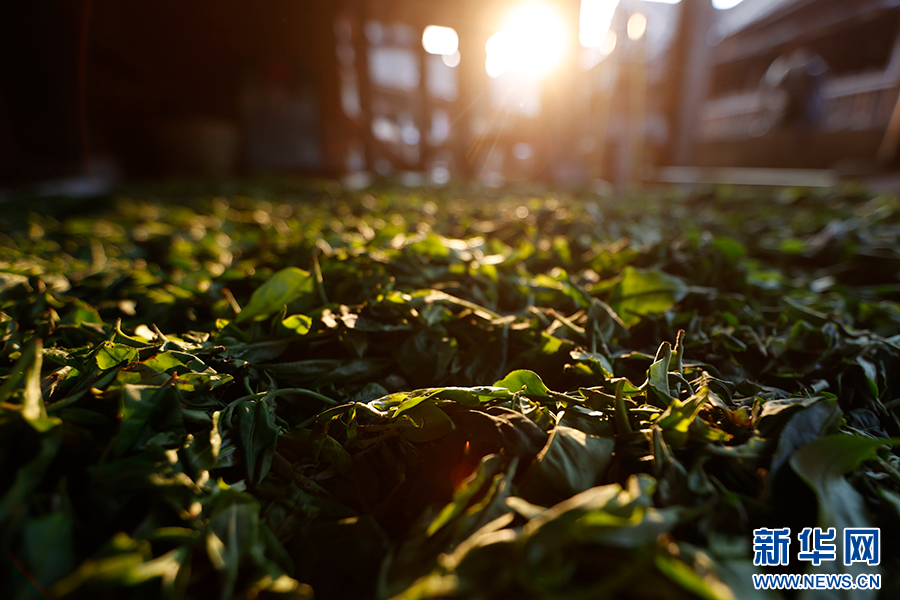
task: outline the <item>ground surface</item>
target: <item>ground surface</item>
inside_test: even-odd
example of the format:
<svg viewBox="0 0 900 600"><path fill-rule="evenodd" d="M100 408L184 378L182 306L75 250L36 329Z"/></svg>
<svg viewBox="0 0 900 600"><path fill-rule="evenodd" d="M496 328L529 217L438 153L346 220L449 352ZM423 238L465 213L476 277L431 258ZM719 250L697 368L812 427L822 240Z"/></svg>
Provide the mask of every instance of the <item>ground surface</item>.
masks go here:
<svg viewBox="0 0 900 600"><path fill-rule="evenodd" d="M0 224L0 582L3 598L343 598L765 598L752 588L753 573L881 574L884 599L898 595L900 503L900 463L889 438L900 438L900 201L855 191L751 193L731 190L608 198L585 195L488 195L463 189L438 193L387 188L349 194L332 183L232 184L215 192L183 185L147 187L88 205L66 200L8 203ZM881 565L843 565L840 556L817 567L796 558L802 528L881 527ZM753 566L753 529L791 527L790 566ZM836 597L869 598L876 594L854 589Z"/></svg>

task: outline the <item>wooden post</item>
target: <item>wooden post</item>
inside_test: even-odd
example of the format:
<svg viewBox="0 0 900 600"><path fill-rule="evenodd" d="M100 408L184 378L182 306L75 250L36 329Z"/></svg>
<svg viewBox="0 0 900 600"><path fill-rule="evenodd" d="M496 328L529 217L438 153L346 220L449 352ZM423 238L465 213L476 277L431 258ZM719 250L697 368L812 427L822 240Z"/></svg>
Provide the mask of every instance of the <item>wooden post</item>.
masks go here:
<svg viewBox="0 0 900 600"><path fill-rule="evenodd" d="M460 57L458 84L458 97L454 105L451 132L451 141L454 156L455 176L465 179L473 178L475 171L472 161L474 157L470 156L473 117L478 113L478 106L487 92L487 76L485 70L486 51L484 46L486 41L477 22L468 20L460 22L457 30L460 40Z"/></svg>
<svg viewBox="0 0 900 600"><path fill-rule="evenodd" d="M375 145L372 130L372 90L370 78L369 55L368 50L369 46L365 31L365 27L368 20L367 0L355 0L355 5L352 42L354 50L360 108L359 124L363 140L366 170L374 170L375 154Z"/></svg>
<svg viewBox="0 0 900 600"><path fill-rule="evenodd" d="M894 107L883 138L876 155L877 164L883 166L890 164L894 159L900 146L900 94L897 99ZM893 82L895 88L900 77L900 32L895 38L893 50L890 61L885 73L885 78Z"/></svg>
<svg viewBox="0 0 900 600"><path fill-rule="evenodd" d="M592 73L592 97L596 99L597 107L592 106L592 135L594 142L594 147L590 155L589 170L589 176L593 179L610 179L610 174L606 172L604 163L607 157L606 148L608 141L609 127L612 110L613 98L616 88L615 82L619 76L619 69L617 59L618 54L615 54L599 65L595 67Z"/></svg>
<svg viewBox="0 0 900 600"><path fill-rule="evenodd" d="M556 180L561 176L565 179L571 179L575 174L572 169L584 163L578 149L583 135L583 129L587 114L587 107L584 93L585 77L578 65L578 55L581 47L578 43L578 35L580 3L570 0L555 4L570 35L561 63L541 81L541 109L538 129L542 132L536 153L544 165L541 176L548 181Z"/></svg>
<svg viewBox="0 0 900 600"><path fill-rule="evenodd" d="M646 76L646 33L636 40L628 39L630 60L629 65L629 80L630 84L629 97L629 129L628 134L630 151L628 177L628 185L638 185L644 178L644 172L646 129L646 95L647 91Z"/></svg>
<svg viewBox="0 0 900 600"><path fill-rule="evenodd" d="M424 172L427 168L427 162L430 154L429 150L428 135L431 120L429 94L427 83L428 61L429 55L424 49L422 42L424 28L428 25L419 18L415 24L417 40L416 54L420 77L414 118L416 127L419 132L418 154L416 164L417 170Z"/></svg>
<svg viewBox="0 0 900 600"><path fill-rule="evenodd" d="M674 165L691 165L696 159L697 131L701 106L706 97L710 79L711 49L707 41L708 33L713 22L713 9L710 0L682 0L682 5L680 30L675 51L675 63L673 67L677 81L675 86L673 120L670 157Z"/></svg>

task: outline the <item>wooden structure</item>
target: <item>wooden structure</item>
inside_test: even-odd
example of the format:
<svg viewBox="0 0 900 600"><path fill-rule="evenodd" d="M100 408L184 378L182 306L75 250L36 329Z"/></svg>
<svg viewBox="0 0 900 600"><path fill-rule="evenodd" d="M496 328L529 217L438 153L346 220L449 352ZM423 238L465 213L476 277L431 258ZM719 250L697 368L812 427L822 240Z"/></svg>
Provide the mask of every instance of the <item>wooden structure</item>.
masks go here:
<svg viewBox="0 0 900 600"><path fill-rule="evenodd" d="M772 11L720 39L709 52L711 81L706 100L700 105L696 142L696 164L711 166L822 168L837 165L850 170L872 168L879 153L883 163L893 160L897 145L886 134L894 114L895 128L900 128L900 114L897 110L900 85L900 0L783 0ZM804 64L794 67L807 81L806 87L772 84L798 56ZM791 104L818 103L815 118L791 116Z"/></svg>
<svg viewBox="0 0 900 600"><path fill-rule="evenodd" d="M750 1L720 15L707 0L684 0L678 5L622 0L612 25L620 40L612 54L587 72L578 66L574 35L569 59L543 85L540 116L518 114L491 101L493 83L485 73L486 43L517 0L339 0L243 2L236 0L156 0L48 0L43 3L9 3L0 9L0 180L40 179L80 172L93 157L110 157L129 176L281 171L335 175L362 170L384 174L408 171L475 178L496 167L506 177L575 182L601 178L627 184L644 176L646 165L823 168L848 159L864 166L895 166L900 139L900 0L756 0L768 9L723 32L720 26ZM460 37L459 64L453 68L422 49L422 33L427 24L453 27ZM636 10L648 14L648 35L640 40L627 40L625 22ZM578 28L579 0L554 2L574 33ZM826 67L817 74L794 76L804 68L783 68L793 61L808 66L817 60ZM669 29L664 41L651 35L660 24Z"/></svg>
<svg viewBox="0 0 900 600"><path fill-rule="evenodd" d="M127 176L282 171L336 175L356 170L427 172L436 165L462 176L478 175L480 136L496 142L494 129L478 130L474 123L489 109L484 45L514 2L510 0L339 0L243 2L238 0L155 0L49 0L43 3L13 3L0 10L0 180L38 180L80 173L97 157L111 158ZM442 64L439 57L424 53L421 42L423 29L430 24L454 27L460 36L460 63L455 69ZM577 24L578 0L558 0ZM445 79L435 90L432 74L441 68ZM569 140L556 141L561 148L573 147ZM391 70L403 65L404 75Z"/></svg>

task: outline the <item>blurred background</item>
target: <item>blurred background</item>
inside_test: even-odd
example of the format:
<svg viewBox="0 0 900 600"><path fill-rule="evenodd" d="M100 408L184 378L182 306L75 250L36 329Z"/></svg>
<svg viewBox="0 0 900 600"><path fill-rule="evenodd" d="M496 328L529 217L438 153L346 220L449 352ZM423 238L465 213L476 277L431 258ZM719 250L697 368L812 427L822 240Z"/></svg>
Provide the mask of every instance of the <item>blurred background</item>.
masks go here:
<svg viewBox="0 0 900 600"><path fill-rule="evenodd" d="M900 171L897 148L900 143L900 0L269 0L252 3L236 0L47 0L4 3L0 10L0 188L35 187L44 193L97 194L120 179L289 173L343 177L364 183L376 177L398 177L412 184L475 179L490 187L517 181L623 188L650 182L817 183L844 176L881 177Z"/></svg>

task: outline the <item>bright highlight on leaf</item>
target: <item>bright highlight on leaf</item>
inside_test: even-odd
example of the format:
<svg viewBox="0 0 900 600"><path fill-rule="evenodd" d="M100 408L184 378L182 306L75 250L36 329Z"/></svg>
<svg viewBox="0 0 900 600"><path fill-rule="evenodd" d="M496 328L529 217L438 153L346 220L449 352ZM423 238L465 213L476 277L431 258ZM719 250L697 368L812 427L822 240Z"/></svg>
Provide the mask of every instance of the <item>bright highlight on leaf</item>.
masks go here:
<svg viewBox="0 0 900 600"><path fill-rule="evenodd" d="M688 287L678 278L658 270L637 269L629 266L624 269L621 280L614 289L611 305L627 326L633 325L640 321L640 317L663 312L673 307L675 303L683 299L689 291Z"/></svg>
<svg viewBox="0 0 900 600"><path fill-rule="evenodd" d="M104 342L95 356L95 360L98 367L103 370L109 369L118 365L124 362L129 362L135 360L139 354L135 348L121 344L115 344L111 342Z"/></svg>
<svg viewBox="0 0 900 600"><path fill-rule="evenodd" d="M276 273L252 294L249 304L240 313L235 320L236 324L249 320L260 320L273 314L280 310L288 304L306 295L312 294L314 287L314 282L307 271L294 267L289 267Z"/></svg>
<svg viewBox="0 0 900 600"><path fill-rule="evenodd" d="M306 315L300 314L296 314L288 317L282 321L282 325L300 335L306 335L310 330L312 323L312 318Z"/></svg>
<svg viewBox="0 0 900 600"><path fill-rule="evenodd" d="M510 373L503 379L495 383L494 386L505 388L515 393L520 391L525 394L529 394L539 396L545 396L549 395L549 390L537 374L528 370L518 370Z"/></svg>

